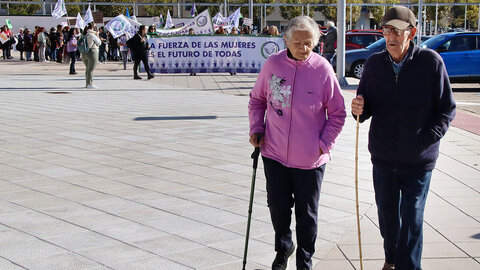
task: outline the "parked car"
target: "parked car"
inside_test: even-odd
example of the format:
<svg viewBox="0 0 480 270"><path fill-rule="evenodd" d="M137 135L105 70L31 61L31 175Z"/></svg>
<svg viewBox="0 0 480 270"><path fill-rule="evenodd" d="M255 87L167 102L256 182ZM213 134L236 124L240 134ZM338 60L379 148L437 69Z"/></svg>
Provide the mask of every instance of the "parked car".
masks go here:
<svg viewBox="0 0 480 270"><path fill-rule="evenodd" d="M377 41L383 38L383 34L382 34L381 30L350 30L346 32L345 43L345 49L348 50L352 50L357 49L364 48Z"/></svg>
<svg viewBox="0 0 480 270"><path fill-rule="evenodd" d="M440 54L445 64L451 82L476 82L480 83L480 32L453 32L438 35L421 44L423 48L429 48L434 50Z"/></svg>
<svg viewBox="0 0 480 270"><path fill-rule="evenodd" d="M351 50L345 52L345 75L347 76L354 77L360 79L363 73L364 63L372 54L385 50L385 39L383 38L362 49ZM336 71L336 54L332 59L332 65ZM429 36L422 36L421 40L423 42L429 39ZM416 43L416 36L413 41Z"/></svg>

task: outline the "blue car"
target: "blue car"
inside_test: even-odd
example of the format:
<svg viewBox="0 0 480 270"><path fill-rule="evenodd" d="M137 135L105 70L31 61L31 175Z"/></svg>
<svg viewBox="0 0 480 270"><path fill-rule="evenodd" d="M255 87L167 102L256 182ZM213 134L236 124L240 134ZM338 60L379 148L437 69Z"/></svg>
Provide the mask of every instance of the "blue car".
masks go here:
<svg viewBox="0 0 480 270"><path fill-rule="evenodd" d="M345 75L347 76L354 77L360 79L363 73L364 63L372 54L383 51L386 47L384 38L383 38L375 42L365 48L346 51L345 54ZM336 53L332 59L332 63L335 70L336 70ZM421 40L423 42L429 39L429 36L422 36ZM413 41L416 43L416 36Z"/></svg>
<svg viewBox="0 0 480 270"><path fill-rule="evenodd" d="M445 64L451 82L476 82L480 83L480 32L454 32L452 33L446 33L438 35L421 44L422 48L429 48L434 50L440 54Z"/></svg>

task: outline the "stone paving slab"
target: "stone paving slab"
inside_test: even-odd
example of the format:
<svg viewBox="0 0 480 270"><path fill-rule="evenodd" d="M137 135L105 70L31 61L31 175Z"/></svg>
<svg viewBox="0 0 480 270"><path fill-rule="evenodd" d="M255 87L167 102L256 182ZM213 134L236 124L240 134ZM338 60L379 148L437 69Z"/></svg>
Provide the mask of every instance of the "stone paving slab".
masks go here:
<svg viewBox="0 0 480 270"><path fill-rule="evenodd" d="M241 269L251 177L251 147L248 142L248 94L256 79L256 74L239 74L159 75L153 80L133 81L131 71L123 71L119 63L100 64L95 73L94 83L100 87L95 90L83 90L83 64L77 64L78 76L67 76L68 66L55 63L0 62L0 188L0 269ZM479 257L480 175L478 168L480 137L473 133L453 127L442 142L441 153L432 181L425 218L424 269L480 269ZM349 117L340 136L322 186L315 269L359 269L353 176L354 170L355 120ZM366 146L368 123L361 124L359 183L361 221L365 269L378 269L383 261L371 176L371 166ZM247 269L269 269L274 256L273 235L266 200L265 180L260 161L257 180ZM354 95L353 91L344 91L347 108ZM52 94L47 92L67 92L62 94Z"/></svg>

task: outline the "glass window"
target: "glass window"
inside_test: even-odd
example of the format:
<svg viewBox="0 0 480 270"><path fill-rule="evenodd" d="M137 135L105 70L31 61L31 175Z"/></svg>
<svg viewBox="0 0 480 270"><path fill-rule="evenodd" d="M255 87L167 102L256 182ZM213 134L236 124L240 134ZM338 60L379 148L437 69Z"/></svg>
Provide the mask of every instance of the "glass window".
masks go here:
<svg viewBox="0 0 480 270"><path fill-rule="evenodd" d="M476 50L476 36L470 35L468 35L463 36L456 36L451 39L440 46L444 49L448 52L465 51Z"/></svg>
<svg viewBox="0 0 480 270"><path fill-rule="evenodd" d="M364 46L367 46L373 43L377 40L375 35L356 35L355 38L354 43Z"/></svg>

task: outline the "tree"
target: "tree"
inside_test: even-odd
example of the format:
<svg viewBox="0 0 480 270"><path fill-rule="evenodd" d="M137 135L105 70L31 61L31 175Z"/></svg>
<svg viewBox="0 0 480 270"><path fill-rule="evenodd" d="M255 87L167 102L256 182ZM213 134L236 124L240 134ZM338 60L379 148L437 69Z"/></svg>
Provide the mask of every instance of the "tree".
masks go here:
<svg viewBox="0 0 480 270"><path fill-rule="evenodd" d="M67 12L70 17L76 16L77 13L81 12L82 9L80 5L66 5ZM65 0L65 2L81 2L81 0Z"/></svg>
<svg viewBox="0 0 480 270"><path fill-rule="evenodd" d="M149 16L159 16L161 13L163 16L165 20L166 18L168 9L169 11L170 9L170 14L173 15L173 11L174 7L173 5L171 6L143 6L144 10L146 11ZM172 3L172 1L166 0L150 0L146 1L143 2L147 3ZM197 10L199 10L198 7Z"/></svg>
<svg viewBox="0 0 480 270"><path fill-rule="evenodd" d="M103 16L108 17L115 17L121 14L125 14L126 13L127 5L97 5L97 10L101 11L103 12ZM95 0L98 2L119 3L130 3L133 1L129 0ZM134 10L132 6L128 6L131 15L133 15L133 10Z"/></svg>
<svg viewBox="0 0 480 270"><path fill-rule="evenodd" d="M281 16L285 19L290 20L298 16L302 16L302 6L280 6ZM311 4L316 3L319 1L309 0L298 1L296 0L280 0L281 3L290 4L306 4L310 3ZM307 13L307 9L306 5L303 9L304 16L305 15L309 14L310 17L313 17L315 9L314 7L309 7L309 9Z"/></svg>
<svg viewBox="0 0 480 270"><path fill-rule="evenodd" d="M336 5L334 6L322 6L318 8L318 12L319 11L324 15L326 19L332 21L336 21L337 17L337 7ZM359 6L352 6L352 23L356 22L360 16L361 7ZM350 0L345 3L347 3L346 10L347 21L348 21L350 13L350 8L349 4L353 4L362 3L362 0ZM338 0L327 0L322 3L325 4L336 4Z"/></svg>
<svg viewBox="0 0 480 270"><path fill-rule="evenodd" d="M9 14L12 15L33 15L37 12L42 9L42 5L40 4L12 4L8 3L9 10ZM2 8L7 8L7 4L2 4ZM42 0L32 0L38 2L42 2ZM18 1L14 1L10 0L10 2L16 2Z"/></svg>
<svg viewBox="0 0 480 270"><path fill-rule="evenodd" d="M375 23L380 26L385 11L392 7L394 5L393 4L399 4L401 2L398 0L371 0L367 2L370 3L378 4L382 3L387 4L392 4L388 6L369 6L368 9L372 14L374 19Z"/></svg>

